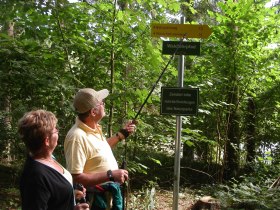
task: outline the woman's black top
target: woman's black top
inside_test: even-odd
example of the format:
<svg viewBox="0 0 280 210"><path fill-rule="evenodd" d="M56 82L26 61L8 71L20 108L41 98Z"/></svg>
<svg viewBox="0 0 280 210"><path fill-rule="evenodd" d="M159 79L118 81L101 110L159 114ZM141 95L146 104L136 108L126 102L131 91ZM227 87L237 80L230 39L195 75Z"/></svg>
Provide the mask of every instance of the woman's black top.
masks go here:
<svg viewBox="0 0 280 210"><path fill-rule="evenodd" d="M74 210L74 198L72 185L70 183L64 176L54 169L43 164L35 160L28 156L24 166L23 172L21 176L20 183L20 190L22 205L22 210Z"/></svg>

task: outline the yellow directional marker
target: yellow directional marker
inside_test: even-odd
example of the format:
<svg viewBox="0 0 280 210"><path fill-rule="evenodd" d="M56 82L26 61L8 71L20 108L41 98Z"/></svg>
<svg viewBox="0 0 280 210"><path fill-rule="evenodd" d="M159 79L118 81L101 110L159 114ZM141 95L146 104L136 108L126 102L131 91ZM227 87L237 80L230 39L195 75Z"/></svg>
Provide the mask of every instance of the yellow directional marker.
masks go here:
<svg viewBox="0 0 280 210"><path fill-rule="evenodd" d="M188 38L208 38L211 34L212 32L208 25L182 24L166 24L152 23L151 26L151 36L154 37L169 37Z"/></svg>

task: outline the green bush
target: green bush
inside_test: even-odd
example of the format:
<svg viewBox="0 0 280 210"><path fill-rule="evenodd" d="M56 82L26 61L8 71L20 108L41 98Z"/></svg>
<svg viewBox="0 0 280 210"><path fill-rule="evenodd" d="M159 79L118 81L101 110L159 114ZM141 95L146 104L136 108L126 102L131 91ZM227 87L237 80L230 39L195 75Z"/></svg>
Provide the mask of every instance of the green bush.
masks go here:
<svg viewBox="0 0 280 210"><path fill-rule="evenodd" d="M209 194L218 199L219 199L223 208L229 210L227 209L269 210L275 210L280 209L279 202L280 204L280 190L279 186L274 188L269 188L280 174L279 165L270 165L270 170L268 170L268 166L259 162L251 166L252 172L249 174L245 174L224 184L214 185L212 186L208 185L203 188L203 193L200 190L200 194Z"/></svg>

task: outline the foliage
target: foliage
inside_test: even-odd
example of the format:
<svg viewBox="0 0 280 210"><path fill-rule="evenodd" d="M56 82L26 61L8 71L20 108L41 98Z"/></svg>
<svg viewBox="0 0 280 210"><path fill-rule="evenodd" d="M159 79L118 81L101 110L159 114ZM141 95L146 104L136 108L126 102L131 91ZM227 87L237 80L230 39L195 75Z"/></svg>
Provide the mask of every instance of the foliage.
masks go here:
<svg viewBox="0 0 280 210"><path fill-rule="evenodd" d="M6 27L2 27L1 50L1 83L4 87L0 98L6 98L10 96L19 96L11 98L9 106L12 110L7 113L3 112L3 120L5 115L11 116L12 130L16 135L16 122L23 113L34 108L44 108L56 113L59 119L61 134L62 140L74 120L74 114L71 107L71 103L73 95L77 89L83 87L106 88L111 89L112 93L107 101L108 108L113 107L115 116L113 125L118 124L112 130L118 129L124 118L132 118L147 94L147 90L143 87L150 87L150 81L145 78L156 78L162 62L157 45L153 44L149 38L149 28L144 21L138 22L139 19L147 19L149 15L146 10L136 3L125 11L119 10L115 20L112 19L113 4L107 0L100 4L92 4L80 3L70 4L66 2L47 1L35 4L31 1L8 4L1 2L6 8L10 7L12 12L7 14L2 12L2 17ZM115 84L110 84L110 65L112 51L116 54L114 62L115 74ZM13 20L13 33L11 37L7 36L6 32L9 22ZM3 151L7 141L8 130L4 129L4 125L2 135ZM14 145L23 145L13 137ZM123 111L124 106L132 108ZM114 34L114 43L111 39ZM60 150L55 153L61 154ZM108 122L105 118L104 124ZM149 99L148 104L152 103ZM157 6L156 2L153 6ZM110 30L114 27L114 31Z"/></svg>
<svg viewBox="0 0 280 210"><path fill-rule="evenodd" d="M210 162L222 163L224 167L219 173L232 172L245 164L246 160L247 133L246 126L249 124L245 120L248 113L248 98L252 98L255 104L256 110L254 110L256 119L254 125L256 129L254 136L254 148L267 148L266 143L268 141L270 146L275 136L278 140L278 121L270 127L266 124L272 122L265 117L269 115L269 119L277 117L279 109L275 105L279 100L278 98L279 94L274 94L275 87L274 85L278 86L279 70L276 63L275 57L279 51L279 47L273 48L269 47L271 43L278 43L279 34L275 30L279 24L276 14L276 8L271 8L265 7L265 1L257 2L244 0L236 2L232 1L218 2L215 7L209 7L208 12L207 20L211 23L213 32L208 40L202 42L203 56L197 58L195 64L190 66L190 70L186 72L186 79L185 83L191 85L195 84L200 87L200 102L199 117L193 118L187 126L187 129L196 130L209 141L209 144L205 144L203 138L197 138L196 148L188 147L189 151L193 149L192 157L198 156L198 159L206 159ZM278 143L274 143L273 150L273 154L277 154ZM235 165L233 168L228 168L233 161ZM273 97L266 97L266 91ZM257 150L262 154L266 149ZM262 132L266 133L269 136L262 136ZM201 153L196 149L203 148ZM193 131L190 136L195 136ZM275 131L269 132L270 128ZM212 144L214 140L217 144ZM195 142L191 137L190 140ZM271 133L274 137L270 136Z"/></svg>
<svg viewBox="0 0 280 210"><path fill-rule="evenodd" d="M127 0L117 1L117 6L110 0L90 1L79 1L71 4L66 0L49 0L45 1L33 0L22 1L12 0L0 0L0 92L0 138L1 162L21 162L25 155L24 145L17 137L17 121L25 112L35 108L43 108L54 112L59 119L60 141L54 155L64 164L63 140L68 130L74 122L75 114L72 108L72 99L77 89L84 87L92 87L96 89L108 88L111 94L106 102L107 117L101 122L107 136L114 134L125 120L134 118L170 57L161 54L161 45L163 40L150 37L150 22L179 23L178 17L183 14L187 24L208 24L212 31L211 37L203 40L190 39L186 41L199 41L201 45L201 56L186 56L185 67L184 87L198 87L200 94L199 115L191 117L187 116L183 117L182 141L183 145L182 180L188 180L188 172L196 170L207 181L223 182L225 173L236 170L235 179L246 169L248 173L244 186L251 190L249 178L254 171L254 167L258 167L258 172L268 177L271 165L278 166L280 157L279 142L280 131L279 116L279 80L280 76L279 53L279 6L265 7L267 1L242 0L238 1L217 1L145 0L141 1ZM119 146L113 150L120 164L126 157L132 177L141 174L147 181L158 182L160 178L169 184L173 178L172 174L176 123L174 116L161 116L159 112L160 102L160 90L162 86L177 86L177 72L178 58L175 57L147 102L138 118L137 132L127 140L126 144ZM255 153L252 164L245 158L248 153L248 102L250 98L255 104L253 146ZM229 196L237 194L241 197L243 192L230 190ZM260 182L251 184L264 189ZM234 188L241 188L241 182L237 182ZM253 191L253 196L265 196ZM230 169L231 159L236 165ZM161 177L155 172L160 172Z"/></svg>
<svg viewBox="0 0 280 210"><path fill-rule="evenodd" d="M1 207L1 209L5 210L12 209L18 210L21 209L20 204L20 197L19 190L16 188L4 188L0 190L0 194L2 198L6 198L5 199L1 199L0 203Z"/></svg>
<svg viewBox="0 0 280 210"><path fill-rule="evenodd" d="M275 209L279 209L278 202L279 204L279 189L269 189L268 186L264 186L263 187L264 183L269 184L274 180L269 180L265 179L264 182L257 184L252 183L249 179L244 179L244 181L240 182L233 181L230 186L226 185L221 185L219 190L215 193L217 197L222 200L223 205L240 209L245 208L269 210Z"/></svg>
<svg viewBox="0 0 280 210"><path fill-rule="evenodd" d="M156 191L155 187L149 187L145 186L142 190L132 193L130 195L128 202L128 209L142 210L140 209L150 210L155 209L155 203L156 203L155 199L155 195Z"/></svg>
<svg viewBox="0 0 280 210"><path fill-rule="evenodd" d="M272 184L279 175L280 169L280 165L270 165L269 169L266 165L260 162L252 166L253 172L250 174L245 174L241 176L236 179L233 179L226 183L218 185L206 186L201 188L200 193L208 195L210 194L214 197L220 200L222 205L224 209L256 209L269 210L280 209L278 204L280 200L279 193L280 187L273 188L269 188Z"/></svg>

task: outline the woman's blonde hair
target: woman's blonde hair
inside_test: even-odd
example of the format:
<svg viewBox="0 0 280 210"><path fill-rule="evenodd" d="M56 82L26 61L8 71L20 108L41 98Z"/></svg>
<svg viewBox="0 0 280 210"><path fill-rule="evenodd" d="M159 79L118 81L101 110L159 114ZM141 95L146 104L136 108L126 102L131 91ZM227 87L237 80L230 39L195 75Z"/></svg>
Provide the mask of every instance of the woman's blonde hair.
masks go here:
<svg viewBox="0 0 280 210"><path fill-rule="evenodd" d="M23 117L19 120L18 125L18 131L21 138L25 144L27 148L31 153L35 154L40 151L43 145L45 138L51 135L57 123L57 119L55 115L51 112L45 110L39 109L40 110L36 110L25 113Z"/></svg>

